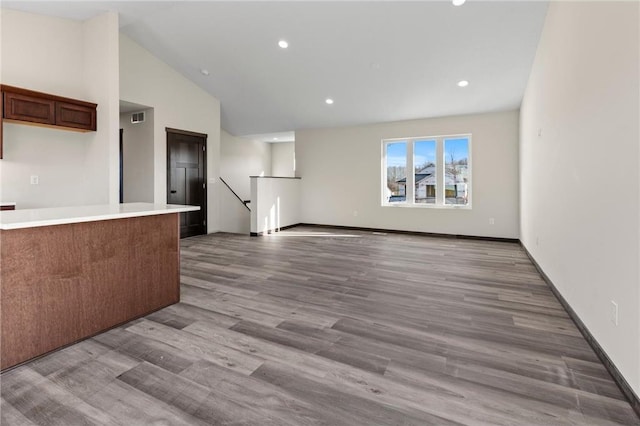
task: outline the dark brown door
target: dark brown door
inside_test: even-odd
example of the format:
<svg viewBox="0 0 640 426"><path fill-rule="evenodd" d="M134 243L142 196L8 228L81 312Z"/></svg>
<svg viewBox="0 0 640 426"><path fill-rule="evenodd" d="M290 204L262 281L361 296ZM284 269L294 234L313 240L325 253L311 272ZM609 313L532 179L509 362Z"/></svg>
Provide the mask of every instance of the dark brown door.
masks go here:
<svg viewBox="0 0 640 426"><path fill-rule="evenodd" d="M167 203L172 204L193 205L200 206L200 211L181 213L180 232L181 238L197 235L206 234L206 143L207 135L171 129L167 129Z"/></svg>

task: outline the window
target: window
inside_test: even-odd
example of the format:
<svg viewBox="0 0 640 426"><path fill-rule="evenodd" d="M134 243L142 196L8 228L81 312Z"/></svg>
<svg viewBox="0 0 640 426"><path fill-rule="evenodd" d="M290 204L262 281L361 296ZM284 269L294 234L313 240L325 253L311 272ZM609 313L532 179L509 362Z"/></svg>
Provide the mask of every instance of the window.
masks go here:
<svg viewBox="0 0 640 426"><path fill-rule="evenodd" d="M469 169L469 139L465 137L461 138L451 138L444 139L445 184L445 204L464 205L468 205Z"/></svg>
<svg viewBox="0 0 640 426"><path fill-rule="evenodd" d="M407 142L391 142L385 144L386 172L386 181L388 192L386 198L388 203L398 203L405 202L406 198L406 181L407 159Z"/></svg>
<svg viewBox="0 0 640 426"><path fill-rule="evenodd" d="M436 174L436 150L437 144L436 140L420 140L413 143L413 154L414 176L415 181L414 202L417 204L436 204L437 183Z"/></svg>
<svg viewBox="0 0 640 426"><path fill-rule="evenodd" d="M383 140L383 176L382 205L457 207L471 207L471 135L433 137ZM413 169L413 173L406 172Z"/></svg>

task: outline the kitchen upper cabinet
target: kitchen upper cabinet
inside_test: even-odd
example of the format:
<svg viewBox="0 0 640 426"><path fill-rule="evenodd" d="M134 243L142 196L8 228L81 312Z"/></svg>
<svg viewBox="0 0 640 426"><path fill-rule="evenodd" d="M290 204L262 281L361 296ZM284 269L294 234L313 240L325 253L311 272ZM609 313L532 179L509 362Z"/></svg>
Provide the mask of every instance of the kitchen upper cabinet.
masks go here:
<svg viewBox="0 0 640 426"><path fill-rule="evenodd" d="M97 104L88 102L25 89L6 85L0 85L2 96L0 110L3 121L22 124L48 127L82 132L97 131L96 114ZM2 157L2 130L0 125L0 160Z"/></svg>

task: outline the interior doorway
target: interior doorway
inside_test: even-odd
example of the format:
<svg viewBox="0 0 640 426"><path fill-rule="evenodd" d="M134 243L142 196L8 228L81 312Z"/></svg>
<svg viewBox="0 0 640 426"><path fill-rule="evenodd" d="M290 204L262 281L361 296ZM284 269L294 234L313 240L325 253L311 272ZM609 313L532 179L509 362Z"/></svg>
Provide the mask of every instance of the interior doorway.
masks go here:
<svg viewBox="0 0 640 426"><path fill-rule="evenodd" d="M207 135L188 131L166 128L167 136L167 204L193 205L200 206L200 211L181 213L180 218L180 232L181 238L206 234L206 209L207 205L206 186L206 149Z"/></svg>
<svg viewBox="0 0 640 426"><path fill-rule="evenodd" d="M121 154L121 202L126 203L142 202L155 203L155 180L156 168L154 162L155 155L154 108L144 105L121 100L120 104ZM164 202L163 196L161 192L158 202Z"/></svg>

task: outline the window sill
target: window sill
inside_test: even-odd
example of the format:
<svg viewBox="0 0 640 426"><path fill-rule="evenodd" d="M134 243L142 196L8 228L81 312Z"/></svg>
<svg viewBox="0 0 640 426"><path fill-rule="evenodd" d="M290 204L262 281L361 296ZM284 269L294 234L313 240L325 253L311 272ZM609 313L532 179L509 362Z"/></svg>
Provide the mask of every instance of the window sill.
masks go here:
<svg viewBox="0 0 640 426"><path fill-rule="evenodd" d="M465 205L446 205L424 204L392 204L384 203L380 205L383 207L400 208L432 209L438 209L451 210L449 209L458 210L471 210L472 208L471 204Z"/></svg>

